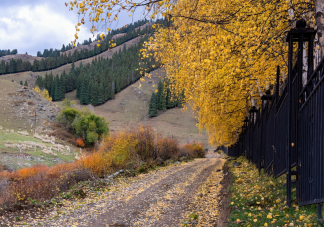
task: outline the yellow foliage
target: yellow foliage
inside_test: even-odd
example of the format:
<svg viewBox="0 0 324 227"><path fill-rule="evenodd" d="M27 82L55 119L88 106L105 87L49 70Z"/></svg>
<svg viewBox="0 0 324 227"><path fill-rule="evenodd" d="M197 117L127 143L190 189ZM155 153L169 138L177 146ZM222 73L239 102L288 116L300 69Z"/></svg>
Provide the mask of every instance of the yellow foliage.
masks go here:
<svg viewBox="0 0 324 227"><path fill-rule="evenodd" d="M216 145L231 145L236 141L245 118L252 104L260 105L260 95L274 85L277 64L285 71L285 60L287 56L287 46L285 42L286 35L283 31L289 28L288 19L288 11L290 7L285 0L280 0L275 3L267 1L248 1L242 0L214 1L180 0L171 10L173 27L159 28L142 53L147 56L147 52L153 51L156 59L162 63L166 70L168 76L176 85L176 90L184 89L186 102L190 103L196 113L199 130L206 129L209 135L210 143ZM297 1L292 1L292 4L297 4ZM298 9L303 10L301 5Z"/></svg>
<svg viewBox="0 0 324 227"><path fill-rule="evenodd" d="M223 145L231 145L237 140L243 121L252 105L260 105L260 97L267 89L271 89L275 82L276 65L279 65L285 73L285 62L287 58L287 46L285 42L286 32L291 26L288 11L294 9L294 15L302 15L309 11L306 1L294 0L289 1L284 0L272 1L262 0L258 1L242 0L209 0L204 1L192 0L178 0L156 1L145 0L140 4L144 5L149 17L153 19L158 15L162 15L172 21L168 27L158 27L154 36L141 51L143 58L148 58L154 51L154 56L165 68L168 76L175 85L175 89L185 91L186 102L190 103L196 113L199 130L206 129L209 135L210 144ZM123 6L119 8L114 0L108 0L101 4L94 0L84 2L85 6L78 4L70 3L70 7L76 6L80 15L85 15L85 9L91 12L90 19L105 18L117 17L113 10L125 10L133 12L137 5L133 5L132 1L119 1ZM145 69L138 69L143 73ZM316 24L312 20L310 24Z"/></svg>
<svg viewBox="0 0 324 227"><path fill-rule="evenodd" d="M34 89L33 90L39 94L39 95L45 99L49 100L47 101L52 101L52 99L49 95L48 89L47 91L46 89L40 90L40 88L36 85Z"/></svg>

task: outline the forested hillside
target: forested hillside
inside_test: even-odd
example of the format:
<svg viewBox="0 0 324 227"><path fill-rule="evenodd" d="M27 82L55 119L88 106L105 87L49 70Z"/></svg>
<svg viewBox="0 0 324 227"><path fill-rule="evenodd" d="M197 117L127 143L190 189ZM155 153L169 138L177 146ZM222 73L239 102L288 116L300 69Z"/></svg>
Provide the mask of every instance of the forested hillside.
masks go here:
<svg viewBox="0 0 324 227"><path fill-rule="evenodd" d="M117 46L122 44L127 41L139 36L152 33L153 29L150 25L145 29L136 29L142 26L148 22L148 20L142 20L126 26L124 28L113 30L102 40L100 40L100 44L93 46L93 49L89 48L83 48L79 51L74 51L71 55L71 51L67 51L73 47L71 45L63 46L61 50L45 49L43 53L38 52L37 57L45 57L40 60L35 59L32 65L29 61L24 61L20 59L10 59L10 61L0 60L0 75L3 74L14 73L28 71L38 72L42 71L51 70L61 66L67 64L95 56L103 52L108 50L113 44ZM124 35L117 38L112 41L113 36L120 33L124 33ZM82 44L90 44L90 41L85 40ZM163 23L163 20L157 20L156 23Z"/></svg>
<svg viewBox="0 0 324 227"><path fill-rule="evenodd" d="M86 104L99 105L114 97L114 95L124 88L138 80L141 76L140 72L136 69L141 61L139 53L142 46L147 37L144 37L139 43L128 48L128 49L124 46L123 50L113 55L111 59L97 58L93 60L91 64L84 65L81 63L79 67L75 68L74 64L72 64L72 68L69 73L65 73L65 71L60 75L46 74L45 77L38 77L36 83L41 89L47 89L54 102L55 101L64 99L66 93L77 89L77 98L79 98L81 104ZM153 61L140 63L146 65L145 67L150 71L158 66Z"/></svg>

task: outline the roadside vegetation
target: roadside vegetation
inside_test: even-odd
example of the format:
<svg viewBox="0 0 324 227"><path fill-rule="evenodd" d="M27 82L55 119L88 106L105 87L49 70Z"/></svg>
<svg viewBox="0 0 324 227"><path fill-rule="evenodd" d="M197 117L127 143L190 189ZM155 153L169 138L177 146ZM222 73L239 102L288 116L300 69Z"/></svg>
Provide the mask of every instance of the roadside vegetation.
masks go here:
<svg viewBox="0 0 324 227"><path fill-rule="evenodd" d="M228 227L243 226L306 226L310 227L319 225L317 219L317 209L315 205L307 206L298 206L296 198L296 186L293 184L292 207L288 208L286 204L286 188L285 183L286 176L284 175L276 179L270 176L262 170L260 174L257 168L244 157L240 157L237 159L233 159L228 163L233 179L230 189L231 195L231 199L230 206L232 210L229 219Z"/></svg>
<svg viewBox="0 0 324 227"><path fill-rule="evenodd" d="M41 165L22 169L12 172L4 171L0 172L0 207L3 209L16 209L15 208L21 209L31 204L45 204L52 203L53 198L63 192L68 190L79 182L88 180L99 181L105 179L113 173L122 169L130 170L136 173L145 172L149 169L159 165L164 165L178 160L183 161L194 158L200 157L204 157L205 151L201 144L189 144L180 147L175 139L163 137L150 128L142 127L138 127L118 132L104 137L102 142L98 149L82 154L79 159L73 162L59 164L52 167Z"/></svg>
<svg viewBox="0 0 324 227"><path fill-rule="evenodd" d="M95 142L99 142L103 136L108 135L109 130L108 126L109 124L104 117L101 117L94 114L88 108L84 108L81 110L76 109L78 108L73 107L73 103L69 100L65 99L62 104L63 108L56 118L56 121L60 124L61 130L66 131L72 134L77 137L76 142L78 147L90 146L94 146Z"/></svg>

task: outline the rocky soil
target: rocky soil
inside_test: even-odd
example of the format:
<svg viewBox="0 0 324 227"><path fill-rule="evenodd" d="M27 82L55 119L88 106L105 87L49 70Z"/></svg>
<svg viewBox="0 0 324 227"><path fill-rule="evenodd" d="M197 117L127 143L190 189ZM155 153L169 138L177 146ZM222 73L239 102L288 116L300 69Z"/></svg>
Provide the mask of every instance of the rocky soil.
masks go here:
<svg viewBox="0 0 324 227"><path fill-rule="evenodd" d="M25 118L34 130L36 124L36 128L41 128L45 129L50 123L54 121L56 117L60 110L60 109L56 104L41 97L40 95L30 88L21 86L21 88L10 94L13 100L12 103L12 107L14 111L16 117L21 118Z"/></svg>

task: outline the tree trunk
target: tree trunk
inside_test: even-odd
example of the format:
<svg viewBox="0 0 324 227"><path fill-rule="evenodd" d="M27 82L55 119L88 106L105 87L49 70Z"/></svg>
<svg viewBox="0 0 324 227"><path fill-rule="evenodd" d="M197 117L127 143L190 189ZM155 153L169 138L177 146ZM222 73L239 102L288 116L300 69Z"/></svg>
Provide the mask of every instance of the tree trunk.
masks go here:
<svg viewBox="0 0 324 227"><path fill-rule="evenodd" d="M315 55L316 63L315 68L321 59L322 59L324 51L324 38L323 34L324 30L324 20L323 13L324 15L323 8L324 0L316 0L315 3L315 29L317 29L317 33L315 41L316 50Z"/></svg>

